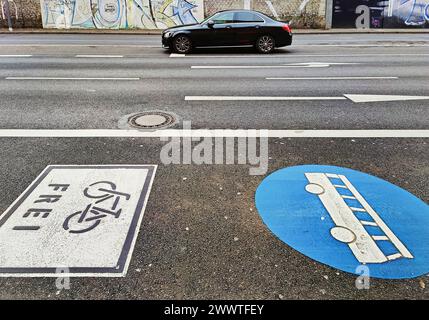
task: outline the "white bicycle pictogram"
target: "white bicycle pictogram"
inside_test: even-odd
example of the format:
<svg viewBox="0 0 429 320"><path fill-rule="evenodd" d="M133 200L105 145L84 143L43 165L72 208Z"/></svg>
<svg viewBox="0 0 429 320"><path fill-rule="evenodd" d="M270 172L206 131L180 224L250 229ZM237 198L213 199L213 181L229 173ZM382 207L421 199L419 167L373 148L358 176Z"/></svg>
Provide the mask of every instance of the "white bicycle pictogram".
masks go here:
<svg viewBox="0 0 429 320"><path fill-rule="evenodd" d="M127 202L130 198L130 194L117 191L117 185L108 181L100 181L92 184L84 189L83 193L87 198L94 199L94 202L87 205L85 209L73 213L66 218L63 224L63 228L70 233L84 233L92 230L98 226L101 222L101 221L107 217L112 216L116 219L120 217L122 210L119 206L119 202L123 197Z"/></svg>

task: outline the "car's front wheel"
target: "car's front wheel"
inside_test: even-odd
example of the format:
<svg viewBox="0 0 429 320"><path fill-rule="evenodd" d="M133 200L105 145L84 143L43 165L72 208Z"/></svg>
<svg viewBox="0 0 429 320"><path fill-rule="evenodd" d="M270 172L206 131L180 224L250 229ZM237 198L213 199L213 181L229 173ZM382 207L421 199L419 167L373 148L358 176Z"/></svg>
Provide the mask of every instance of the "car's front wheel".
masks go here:
<svg viewBox="0 0 429 320"><path fill-rule="evenodd" d="M182 54L186 54L191 52L192 48L192 42L190 38L188 36L184 35L179 35L175 37L173 41L173 48L176 53Z"/></svg>
<svg viewBox="0 0 429 320"><path fill-rule="evenodd" d="M263 54L267 54L272 53L275 49L275 40L272 36L268 35L264 35L258 38L255 46L258 52Z"/></svg>

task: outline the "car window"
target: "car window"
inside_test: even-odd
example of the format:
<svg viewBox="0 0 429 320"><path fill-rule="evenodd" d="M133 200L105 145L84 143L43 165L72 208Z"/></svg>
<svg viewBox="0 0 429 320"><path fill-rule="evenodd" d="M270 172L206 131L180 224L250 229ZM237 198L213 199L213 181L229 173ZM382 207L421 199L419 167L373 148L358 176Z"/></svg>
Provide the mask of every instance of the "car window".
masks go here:
<svg viewBox="0 0 429 320"><path fill-rule="evenodd" d="M215 15L211 20L213 20L216 24L233 23L234 21L234 13L232 12L227 12L225 13L220 13L219 15Z"/></svg>
<svg viewBox="0 0 429 320"><path fill-rule="evenodd" d="M249 12L236 12L234 18L234 22L240 23L241 22L264 22L264 20L256 14Z"/></svg>

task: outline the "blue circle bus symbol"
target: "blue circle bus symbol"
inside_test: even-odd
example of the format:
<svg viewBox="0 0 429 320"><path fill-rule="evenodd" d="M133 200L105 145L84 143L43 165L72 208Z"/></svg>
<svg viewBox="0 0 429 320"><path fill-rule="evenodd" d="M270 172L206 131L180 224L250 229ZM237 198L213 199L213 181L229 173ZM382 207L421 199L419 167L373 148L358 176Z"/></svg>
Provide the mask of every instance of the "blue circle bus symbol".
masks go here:
<svg viewBox="0 0 429 320"><path fill-rule="evenodd" d="M359 266L364 265L368 266L371 277L390 279L414 278L429 273L429 205L407 191L384 180L355 170L333 166L315 165L304 165L285 168L277 171L266 177L258 187L255 197L256 206L264 222L277 237L291 247L314 260L346 272L358 274Z"/></svg>

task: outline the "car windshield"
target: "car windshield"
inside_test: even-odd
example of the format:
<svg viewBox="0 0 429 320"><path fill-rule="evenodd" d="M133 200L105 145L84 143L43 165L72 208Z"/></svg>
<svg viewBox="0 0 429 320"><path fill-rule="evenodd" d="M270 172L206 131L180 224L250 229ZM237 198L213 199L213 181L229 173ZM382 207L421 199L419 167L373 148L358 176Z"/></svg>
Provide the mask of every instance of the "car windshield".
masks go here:
<svg viewBox="0 0 429 320"><path fill-rule="evenodd" d="M234 18L234 12L230 11L231 12L223 12L217 13L213 15L207 19L202 22L202 24L204 24L211 20L214 21L219 24L222 23L232 23Z"/></svg>

